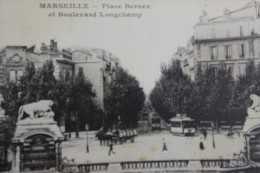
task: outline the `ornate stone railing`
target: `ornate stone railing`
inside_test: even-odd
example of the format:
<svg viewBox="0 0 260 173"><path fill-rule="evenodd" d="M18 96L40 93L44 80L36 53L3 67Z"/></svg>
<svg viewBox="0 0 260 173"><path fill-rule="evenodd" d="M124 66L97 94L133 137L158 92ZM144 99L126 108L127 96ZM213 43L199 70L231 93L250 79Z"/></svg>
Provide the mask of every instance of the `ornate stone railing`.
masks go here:
<svg viewBox="0 0 260 173"><path fill-rule="evenodd" d="M61 159L61 165L59 167L59 171L63 173L84 173L89 172L102 171L106 171L108 169L109 163L92 163L80 164L76 164L74 159L69 159L65 157Z"/></svg>
<svg viewBox="0 0 260 173"><path fill-rule="evenodd" d="M196 160L161 160L139 161L127 161L121 162L101 163L97 163L75 164L70 164L62 165L61 173L75 173L100 172L110 170L109 164L111 168L115 166L120 169L119 172L127 172L133 170L141 171L139 172L150 170L181 170L183 171L196 169L197 171L208 170L235 170L244 169L249 166L248 162L246 160L236 159L206 159L200 160L194 159Z"/></svg>
<svg viewBox="0 0 260 173"><path fill-rule="evenodd" d="M207 159L203 160L200 160L201 166L203 168L229 168L244 167L248 165L248 161L247 160L237 159Z"/></svg>
<svg viewBox="0 0 260 173"><path fill-rule="evenodd" d="M143 169L160 168L186 168L188 166L189 162L189 160L156 160L154 161L136 161L122 162L120 163L122 168L122 170L135 169Z"/></svg>
<svg viewBox="0 0 260 173"><path fill-rule="evenodd" d="M88 164L80 164L78 165L78 169L80 173L83 172L81 173L96 171L106 171L108 169L109 163L90 163Z"/></svg>
<svg viewBox="0 0 260 173"><path fill-rule="evenodd" d="M102 171L106 171L108 169L109 163L89 163L85 164L69 165L63 165L62 168L61 172L66 173L84 173L89 172Z"/></svg>
<svg viewBox="0 0 260 173"><path fill-rule="evenodd" d="M224 168L229 167L230 163L230 160L229 159L221 160L215 160L209 159L211 160L200 160L200 161L202 168L216 168L214 167Z"/></svg>

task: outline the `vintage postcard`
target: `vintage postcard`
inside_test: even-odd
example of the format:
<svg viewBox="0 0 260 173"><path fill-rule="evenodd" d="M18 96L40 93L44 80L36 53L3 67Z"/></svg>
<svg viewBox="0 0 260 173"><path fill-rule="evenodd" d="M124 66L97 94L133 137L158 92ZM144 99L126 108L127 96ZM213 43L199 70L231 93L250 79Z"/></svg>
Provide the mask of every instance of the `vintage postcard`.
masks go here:
<svg viewBox="0 0 260 173"><path fill-rule="evenodd" d="M205 172L229 172L252 173L260 172L260 0L75 0L0 0L0 172L39 172L84 173L89 172L108 173Z"/></svg>

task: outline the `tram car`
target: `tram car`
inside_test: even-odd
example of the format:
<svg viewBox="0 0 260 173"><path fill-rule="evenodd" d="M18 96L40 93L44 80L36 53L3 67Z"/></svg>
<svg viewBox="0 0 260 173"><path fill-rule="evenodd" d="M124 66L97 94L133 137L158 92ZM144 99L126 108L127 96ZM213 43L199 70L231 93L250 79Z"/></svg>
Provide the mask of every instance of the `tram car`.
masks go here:
<svg viewBox="0 0 260 173"><path fill-rule="evenodd" d="M195 121L189 117L188 117L184 114L177 114L177 116L170 119L171 128L170 129L171 133L178 135L193 136L195 134L196 130L195 125Z"/></svg>

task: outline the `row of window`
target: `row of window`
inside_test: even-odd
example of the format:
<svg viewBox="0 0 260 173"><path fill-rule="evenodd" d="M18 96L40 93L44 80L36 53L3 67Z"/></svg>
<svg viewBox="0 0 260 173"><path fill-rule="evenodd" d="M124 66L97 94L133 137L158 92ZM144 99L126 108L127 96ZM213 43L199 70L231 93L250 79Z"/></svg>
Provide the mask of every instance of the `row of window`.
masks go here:
<svg viewBox="0 0 260 173"><path fill-rule="evenodd" d="M232 59L232 46L230 45L225 45L224 47L225 59ZM211 60L217 60L218 58L218 47L216 46L212 46L211 49ZM238 48L239 53L239 57L242 58L246 57L245 56L245 48L244 44L240 44Z"/></svg>
<svg viewBox="0 0 260 173"><path fill-rule="evenodd" d="M11 70L9 73L9 80L13 82L17 81L22 75L23 77L23 71L21 70ZM63 68L62 75L64 75L64 77L67 75L71 76L71 71L64 69Z"/></svg>
<svg viewBox="0 0 260 173"><path fill-rule="evenodd" d="M246 69L246 63L242 63L238 65L238 73L235 75L245 75ZM232 76L234 76L234 65L232 64L226 64L226 69L230 71ZM212 65L211 67L213 71L213 72L216 76L217 73L218 67L218 65Z"/></svg>
<svg viewBox="0 0 260 173"><path fill-rule="evenodd" d="M13 81L14 82L22 76L23 76L23 71L21 70L11 70L9 73L9 77L10 81Z"/></svg>

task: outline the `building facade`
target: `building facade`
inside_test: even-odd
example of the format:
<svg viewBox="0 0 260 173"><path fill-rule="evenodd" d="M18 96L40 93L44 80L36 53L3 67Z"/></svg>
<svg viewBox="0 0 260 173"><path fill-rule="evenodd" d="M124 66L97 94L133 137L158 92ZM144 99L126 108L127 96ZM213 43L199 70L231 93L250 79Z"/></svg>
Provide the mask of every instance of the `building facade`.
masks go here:
<svg viewBox="0 0 260 173"><path fill-rule="evenodd" d="M180 47L178 48L176 53L173 55L173 59L177 59L180 60L182 69L184 73L185 74L189 76L191 80L194 80L195 78L194 60L193 46L191 42L192 41L189 41L186 47Z"/></svg>
<svg viewBox="0 0 260 173"><path fill-rule="evenodd" d="M194 34L191 40L192 46L192 56L188 56L191 52L186 48L186 56L185 51L181 60L183 65L182 67L184 71L194 79L194 71L200 66L202 70L211 67L216 71L222 63L230 70L233 77L235 80L240 75L244 75L246 66L249 61L254 61L257 66L260 62L260 1L252 1L241 8L237 10L233 11L226 9L224 10L224 14L220 16L212 18L208 18L207 14L204 10L202 15L200 16L199 21L194 27Z"/></svg>
<svg viewBox="0 0 260 173"><path fill-rule="evenodd" d="M259 64L260 60L260 13L259 6L260 8L260 3L252 2L238 10L234 11L229 11L227 8L224 12L224 15L210 19L207 18L207 13L204 11L199 21L194 28L194 59L196 63L196 66L201 65L202 69L209 67L211 67L216 70L218 69L221 62L225 62L226 68L231 70L232 76L236 79L238 75L243 75L245 72L246 65L250 59L250 61L255 61L255 64Z"/></svg>
<svg viewBox="0 0 260 173"><path fill-rule="evenodd" d="M63 49L60 51L57 46L57 42L51 40L48 46L44 43L42 43L39 53L35 51L35 46L28 48L25 46L6 46L0 53L0 85L3 85L5 82L10 81L16 82L23 75L26 64L29 61L33 62L36 69L42 68L44 64L47 60L51 60L55 68L54 76L57 80L62 75L64 76L69 73L72 76L77 75L80 68L84 71L85 75L93 85L96 95L95 101L99 108L104 109L104 94L105 86L111 82L114 75L115 70L119 65L119 60L115 56L108 52L104 50L100 49L80 49L70 50Z"/></svg>
<svg viewBox="0 0 260 173"><path fill-rule="evenodd" d="M30 61L34 63L36 69L42 68L43 64L48 60L52 61L55 67L54 76L58 79L61 73L65 73L65 71L69 71L73 75L74 68L74 64L72 61L72 53L67 50L58 51L57 47L57 43L52 39L48 48L43 42L40 52L36 53L34 50L35 46L28 48L25 46L6 46L6 48L1 51L0 56L0 84L3 85L7 81L12 81L14 82L18 80L20 76L22 76L27 62Z"/></svg>
<svg viewBox="0 0 260 173"><path fill-rule="evenodd" d="M108 52L104 50L100 49L91 49L87 50L82 49L80 50L74 50L72 53L73 61L75 65L75 74L77 74L80 68L81 69L82 69L87 77L93 85L93 89L94 89L96 93L96 97L95 100L97 105L102 109L104 109L104 97L106 85L108 85L112 80L117 67L119 66L119 60L115 56Z"/></svg>

